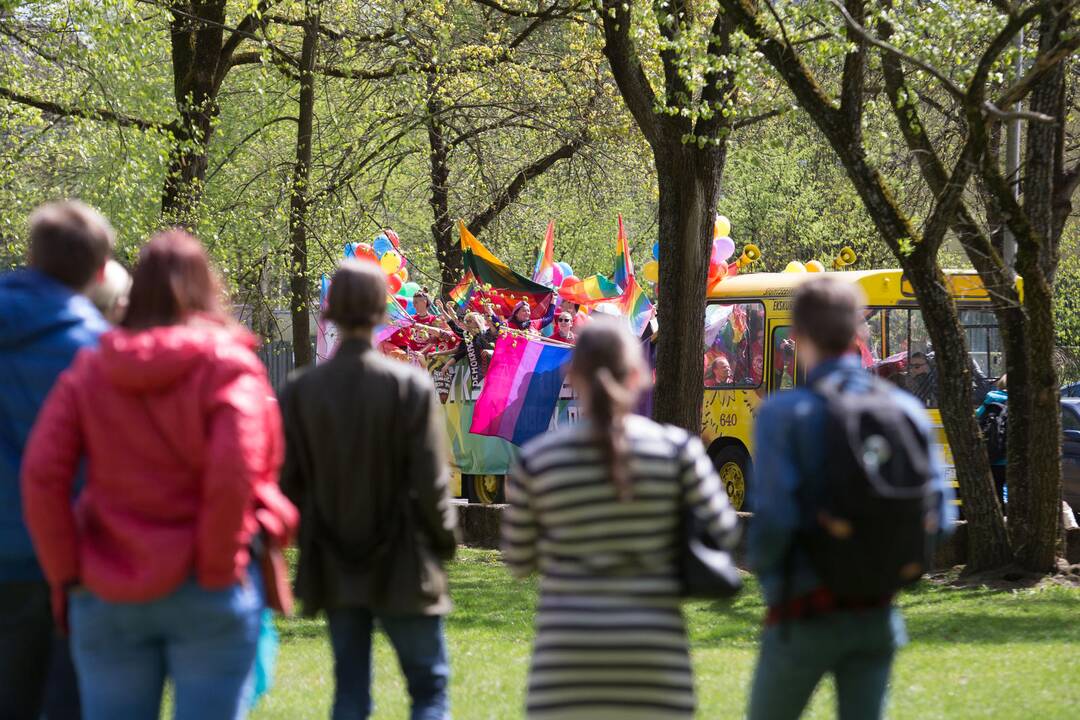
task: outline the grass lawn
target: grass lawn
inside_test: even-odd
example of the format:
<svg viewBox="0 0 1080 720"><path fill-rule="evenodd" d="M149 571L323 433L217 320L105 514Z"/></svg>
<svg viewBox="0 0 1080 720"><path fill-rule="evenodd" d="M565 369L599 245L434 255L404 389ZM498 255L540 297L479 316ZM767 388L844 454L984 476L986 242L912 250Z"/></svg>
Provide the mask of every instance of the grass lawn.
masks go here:
<svg viewBox="0 0 1080 720"><path fill-rule="evenodd" d="M1080 704L1080 589L1053 586L1009 593L925 584L901 597L912 643L900 653L894 672L889 704L891 718L1076 718ZM451 580L456 609L447 622L452 668L452 710L459 720L521 718L536 591L535 582L519 583L509 577L494 552L466 549L451 567ZM752 578L746 590L733 604L690 603L686 608L691 635L700 718L741 718L756 653L756 639L764 606ZM331 658L323 622L296 619L279 622L282 641L275 686L252 715L258 719L327 718L333 685ZM380 636L376 642L375 718L407 718L407 699L402 679L387 641ZM826 682L816 692L808 718L834 717L831 687Z"/></svg>

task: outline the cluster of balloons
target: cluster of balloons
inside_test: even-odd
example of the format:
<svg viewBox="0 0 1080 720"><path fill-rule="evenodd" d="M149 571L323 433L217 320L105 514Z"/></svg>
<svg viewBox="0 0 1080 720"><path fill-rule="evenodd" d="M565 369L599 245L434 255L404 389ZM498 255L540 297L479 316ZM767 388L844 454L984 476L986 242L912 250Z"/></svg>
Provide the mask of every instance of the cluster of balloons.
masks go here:
<svg viewBox="0 0 1080 720"><path fill-rule="evenodd" d="M740 265L738 261L730 262L731 258L735 251L735 245L730 236L731 226L729 219L722 215L718 215L715 220L709 265L707 287L711 287L725 278L737 274ZM653 245L652 251L653 259L642 266L641 271L644 278L648 281L654 283L658 282L659 266L659 241Z"/></svg>
<svg viewBox="0 0 1080 720"><path fill-rule="evenodd" d="M400 249L400 241L394 230L386 229L374 238L373 243L350 243L346 248L346 255L369 260L379 265L387 277L387 283L390 293L402 298L411 299L420 289L418 283L408 281L407 261Z"/></svg>

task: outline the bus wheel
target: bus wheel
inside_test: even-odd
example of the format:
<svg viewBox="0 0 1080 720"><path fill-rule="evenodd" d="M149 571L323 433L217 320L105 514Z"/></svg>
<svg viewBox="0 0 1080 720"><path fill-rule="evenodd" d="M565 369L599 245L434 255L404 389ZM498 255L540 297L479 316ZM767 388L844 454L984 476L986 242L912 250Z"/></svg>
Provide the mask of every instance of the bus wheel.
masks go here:
<svg viewBox="0 0 1080 720"><path fill-rule="evenodd" d="M725 490L734 509L739 510L744 507L751 468L751 460L745 450L737 446L729 445L722 448L711 457L713 461Z"/></svg>
<svg viewBox="0 0 1080 720"><path fill-rule="evenodd" d="M504 481L502 475L467 475L468 498L470 502L482 504L496 504L504 502Z"/></svg>

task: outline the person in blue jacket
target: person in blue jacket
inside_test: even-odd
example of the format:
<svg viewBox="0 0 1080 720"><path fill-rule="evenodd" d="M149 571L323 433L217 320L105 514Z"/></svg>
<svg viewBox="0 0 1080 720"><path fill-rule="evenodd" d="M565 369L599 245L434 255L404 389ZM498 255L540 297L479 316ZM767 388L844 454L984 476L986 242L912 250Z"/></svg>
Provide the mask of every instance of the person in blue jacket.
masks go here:
<svg viewBox="0 0 1080 720"><path fill-rule="evenodd" d="M77 201L46 204L34 212L29 220L28 267L0 274L0 718L37 720L43 711L50 720L79 716L78 697L66 639L57 633L50 607L50 595L23 519L19 477L24 446L39 410L60 373L69 366L80 348L97 345L98 337L109 328L105 320L84 293L103 278L104 268L115 240L109 223L95 210Z"/></svg>
<svg viewBox="0 0 1080 720"><path fill-rule="evenodd" d="M1003 415L1000 420L1006 423L1000 427L1007 427L1007 414L1000 413L1001 407L1007 407L1008 402L1007 381L1007 375L1003 374L994 384L994 388L986 393L980 405L976 410L975 415L981 426L985 424L983 420L989 412ZM1006 510L1007 496L1006 478L1007 472L1007 454L1004 446L999 440L996 447L991 447L991 442L987 442L990 455L991 470L997 495L1002 504L1003 510Z"/></svg>
<svg viewBox="0 0 1080 720"><path fill-rule="evenodd" d="M759 408L755 425L754 483L750 487L753 516L748 532L748 560L761 585L768 611L751 692L748 716L752 720L781 720L799 717L824 674L834 675L840 720L881 718L894 652L907 641L903 620L889 596L854 605L831 594L814 570L799 537L809 522L821 522L806 499L815 495L825 473L828 442L824 435L828 420L825 397L809 389L825 378L841 380L845 392L866 392L873 378L863 370L855 343L862 316L862 300L857 288L826 276L805 282L793 299L793 329L798 345L798 361L807 371L805 386L775 395ZM951 491L936 453L930 456L938 525L945 533L957 519ZM890 395L930 444L931 426L919 399L896 388Z"/></svg>

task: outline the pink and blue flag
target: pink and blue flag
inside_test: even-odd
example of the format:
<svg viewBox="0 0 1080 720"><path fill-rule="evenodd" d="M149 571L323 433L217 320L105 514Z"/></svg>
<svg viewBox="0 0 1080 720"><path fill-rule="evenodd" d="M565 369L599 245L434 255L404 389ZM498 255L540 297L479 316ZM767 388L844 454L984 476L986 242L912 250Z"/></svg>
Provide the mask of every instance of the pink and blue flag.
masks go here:
<svg viewBox="0 0 1080 720"><path fill-rule="evenodd" d="M563 384L564 368L571 356L572 348L548 343L512 334L504 334L498 338L482 391L475 404L470 431L475 434L501 437L519 446L544 432L548 429Z"/></svg>

